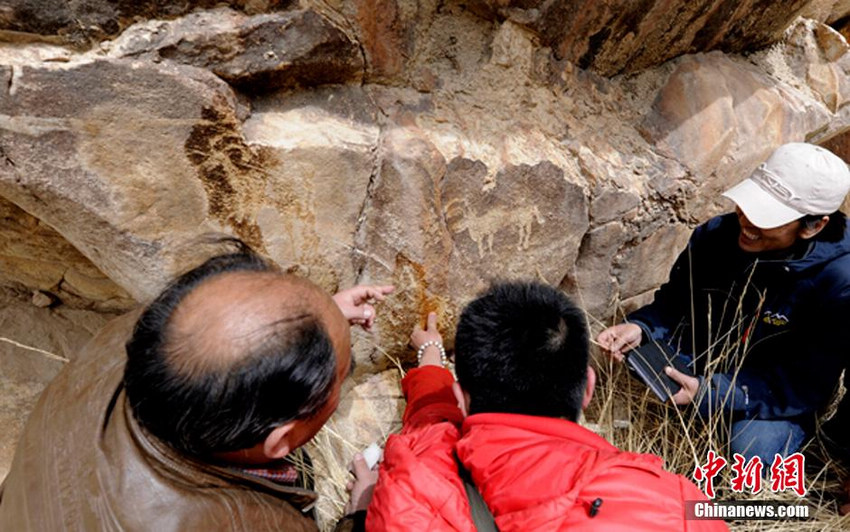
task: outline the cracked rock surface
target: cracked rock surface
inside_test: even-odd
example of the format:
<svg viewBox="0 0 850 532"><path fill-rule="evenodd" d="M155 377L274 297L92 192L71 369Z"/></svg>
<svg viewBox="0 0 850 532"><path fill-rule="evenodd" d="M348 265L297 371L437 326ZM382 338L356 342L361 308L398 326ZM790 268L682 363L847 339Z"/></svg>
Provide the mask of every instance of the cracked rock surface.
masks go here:
<svg viewBox="0 0 850 532"><path fill-rule="evenodd" d="M394 364L413 362L407 343L411 326L428 311L438 310L449 345L460 307L494 279L529 277L563 288L600 321L648 300L696 224L728 208L718 193L746 176L780 143L803 140L825 144L843 156L849 154L850 53L842 28L827 25L850 15L850 3L836 0L655 2L524 2L477 0L468 3L402 0L203 2L24 2L0 6L0 283L17 295L7 305L52 331L91 330L88 314L49 318L67 310L106 317L149 299L171 278L217 251L206 236L216 232L238 236L288 270L308 277L331 291L360 282L393 283L398 289L381 307L373 335L354 334L358 372L336 426L348 443L330 442L329 472L348 459L346 450L385 438L400 407ZM1 394L19 420L62 361L19 362L13 382ZM321 512L330 519L344 495L328 484ZM53 353L84 340L77 336L39 349ZM34 339L20 330L23 345Z"/></svg>

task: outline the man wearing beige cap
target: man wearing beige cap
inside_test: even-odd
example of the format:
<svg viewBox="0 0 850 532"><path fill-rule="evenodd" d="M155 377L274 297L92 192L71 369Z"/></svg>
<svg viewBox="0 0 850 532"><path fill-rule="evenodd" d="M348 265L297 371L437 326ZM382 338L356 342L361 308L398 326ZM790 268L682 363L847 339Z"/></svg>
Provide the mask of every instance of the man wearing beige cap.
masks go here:
<svg viewBox="0 0 850 532"><path fill-rule="evenodd" d="M748 457L759 456L767 469L777 453L783 456L795 452L813 431L816 415L827 405L837 387L839 376L850 357L850 334L846 331L850 308L850 238L844 214L838 210L850 188L850 170L841 159L826 149L807 143L783 144L745 180L723 194L736 204L735 212L711 219L697 228L673 267L668 281L657 291L653 302L629 315L626 322L606 329L597 337L600 344L618 361L633 348L651 340L665 343L689 362L694 378L668 367L667 374L682 387L671 399L678 405L693 403L703 417L720 412L731 422L730 451ZM720 364L707 371L707 362L720 359Z"/></svg>

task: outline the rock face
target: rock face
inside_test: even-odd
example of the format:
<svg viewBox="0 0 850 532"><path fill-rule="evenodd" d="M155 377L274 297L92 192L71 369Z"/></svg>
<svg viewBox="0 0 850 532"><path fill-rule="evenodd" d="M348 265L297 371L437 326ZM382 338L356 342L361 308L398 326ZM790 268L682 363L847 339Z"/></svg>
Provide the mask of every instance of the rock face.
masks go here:
<svg viewBox="0 0 850 532"><path fill-rule="evenodd" d="M116 34L124 27L137 19L165 18L183 15L196 8L211 8L221 3L217 0L186 0L178 2L162 0L78 0L69 2L64 0L15 0L0 2L0 29L43 36L56 36L56 40L79 46ZM291 0L237 0L227 2L231 7L253 14L283 7L292 3Z"/></svg>
<svg viewBox="0 0 850 532"><path fill-rule="evenodd" d="M739 52L762 47L779 39L786 28L809 2L805 0L774 2L767 0L727 1L703 0L676 3L654 0L630 1L571 1L555 2L514 0L479 0L475 3L484 13L506 18L531 29L540 37L542 44L551 47L558 58L567 60L583 68L591 68L605 75L639 71L685 53L718 49L728 52Z"/></svg>
<svg viewBox="0 0 850 532"><path fill-rule="evenodd" d="M448 344L461 306L495 279L534 278L562 288L584 305L594 329L621 309L648 301L696 224L730 207L718 201L720 191L748 175L778 144L791 141L823 142L845 156L850 125L850 50L841 29L825 25L850 15L849 2L828 0L782 2L709 0L672 2L479 0L469 3L401 0L296 2L246 1L213 8L214 2L87 2L22 2L0 6L4 40L0 52L0 284L15 289L35 309L54 312L67 306L113 312L153 297L170 278L219 250L210 233L236 235L290 271L309 277L330 291L359 282L394 283L398 290L382 305L373 335L355 335L358 386L370 382L380 389L382 419L397 414L398 392L389 390L395 365L409 363L413 354L406 348L411 327L429 311L438 310ZM381 432L371 420L348 426L339 417L340 429L359 444ZM362 419L361 402L341 415ZM87 49L82 43L115 36ZM330 460L345 461L344 446ZM78 32L70 21L86 22Z"/></svg>
<svg viewBox="0 0 850 532"><path fill-rule="evenodd" d="M0 141L6 161L0 170L0 194L59 231L106 274L138 300L152 295L161 281L171 253L163 254L165 248L206 228L207 216L239 228L238 232L250 236L251 228L243 223L238 203L225 212L207 198L209 188L216 190L254 170L236 167L241 172L231 177L225 173L241 144L229 142L228 125L236 125L233 93L226 84L208 72L172 64L162 65L124 60L82 62L59 69L40 66L4 69L9 90L0 100ZM221 153L205 142L219 141L218 135L231 151ZM110 183L121 183L120 188L113 188Z"/></svg>
<svg viewBox="0 0 850 532"><path fill-rule="evenodd" d="M288 101L273 97L257 101L252 115L245 123L243 129L248 144L274 161L265 165L263 200L256 211L257 226L263 237L262 243L269 255L285 268L308 276L331 291L351 285L357 279L352 260L357 256L354 238L360 224L376 158L375 151L380 136L376 120L377 109L363 90L352 88L325 92L320 91L306 98Z"/></svg>
<svg viewBox="0 0 850 532"><path fill-rule="evenodd" d="M153 22L139 26L115 41L111 49L111 56L141 58L157 62L166 59L210 70L221 78L246 92L267 91L328 83L342 83L360 80L364 66L362 55L357 44L327 19L311 10L301 10L250 17L223 9L196 13L171 22Z"/></svg>
<svg viewBox="0 0 850 532"><path fill-rule="evenodd" d="M34 290L32 301L37 306L44 308L60 303L70 307L87 308L104 311L116 311L130 309L135 303L128 293L107 277L72 245L55 231L37 218L28 214L12 203L0 198L0 283L21 290Z"/></svg>

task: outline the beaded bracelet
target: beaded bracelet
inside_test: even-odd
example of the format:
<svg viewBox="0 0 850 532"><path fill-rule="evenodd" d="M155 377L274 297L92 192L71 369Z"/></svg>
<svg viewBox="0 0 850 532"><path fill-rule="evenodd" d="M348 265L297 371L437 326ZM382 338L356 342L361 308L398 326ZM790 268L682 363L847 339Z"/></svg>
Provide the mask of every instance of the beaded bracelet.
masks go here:
<svg viewBox="0 0 850 532"><path fill-rule="evenodd" d="M444 367L448 367L449 362L446 353L445 349L441 342L433 340L424 342L417 350L417 360L419 365L421 365L423 355L425 350L429 347L433 346L440 350L440 357L441 363Z"/></svg>

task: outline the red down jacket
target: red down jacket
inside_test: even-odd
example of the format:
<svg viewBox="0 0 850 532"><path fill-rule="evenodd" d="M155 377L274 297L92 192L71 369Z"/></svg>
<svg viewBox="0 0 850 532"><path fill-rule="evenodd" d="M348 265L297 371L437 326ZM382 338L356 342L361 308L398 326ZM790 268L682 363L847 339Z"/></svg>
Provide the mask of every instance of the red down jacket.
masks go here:
<svg viewBox="0 0 850 532"><path fill-rule="evenodd" d="M454 450L470 472L502 532L543 530L652 531L703 531L728 530L724 522L684 520L684 500L705 500L705 496L686 478L664 471L660 457L620 451L602 438L572 422L559 419L509 414L477 414L463 420L451 390L452 375L436 365L411 370L401 383L407 402L401 434L390 436L366 521L368 531L476 531L470 515L467 497L454 460ZM590 506L597 498L602 501L594 518L590 516Z"/></svg>

